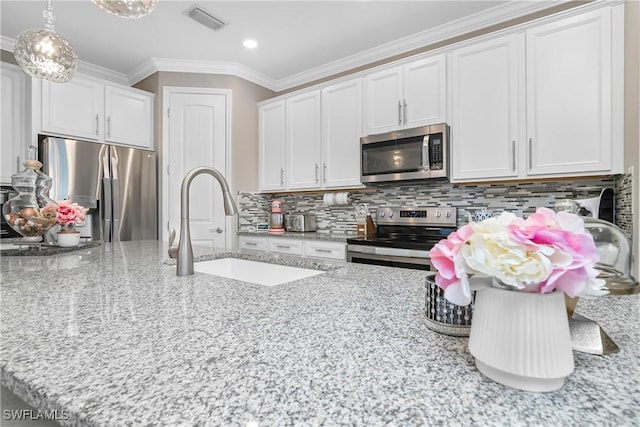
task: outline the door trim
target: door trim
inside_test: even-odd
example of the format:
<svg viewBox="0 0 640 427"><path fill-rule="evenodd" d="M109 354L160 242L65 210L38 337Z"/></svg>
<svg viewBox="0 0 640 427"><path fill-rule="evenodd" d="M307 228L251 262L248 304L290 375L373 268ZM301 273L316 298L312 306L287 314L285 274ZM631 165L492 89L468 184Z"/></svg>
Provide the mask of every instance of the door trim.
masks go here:
<svg viewBox="0 0 640 427"><path fill-rule="evenodd" d="M225 177L229 185L231 193L237 203L236 193L232 178L232 139L231 116L232 110L231 106L232 90L228 89L189 87L163 86L163 91L161 111L162 125L162 149L158 160L161 164L161 171L158 175L161 188L160 203L161 208L158 234L163 242L168 242L169 233L167 229L167 223L169 216L169 188L164 184L169 181L168 171L169 161L165 153L169 153L169 120L167 120L167 113L169 106L169 98L171 94L194 94L221 95L225 96L226 121L225 126ZM235 217L225 216L225 245L227 249L234 249L235 237L237 233ZM175 231L179 233L180 229Z"/></svg>

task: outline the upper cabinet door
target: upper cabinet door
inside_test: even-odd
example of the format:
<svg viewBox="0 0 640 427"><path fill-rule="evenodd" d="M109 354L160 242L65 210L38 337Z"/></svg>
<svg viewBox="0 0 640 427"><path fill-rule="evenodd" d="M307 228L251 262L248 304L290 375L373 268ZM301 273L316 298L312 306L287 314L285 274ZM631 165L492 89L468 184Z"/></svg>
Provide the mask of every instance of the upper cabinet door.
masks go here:
<svg viewBox="0 0 640 427"><path fill-rule="evenodd" d="M452 62L452 116L451 124L452 180L468 180L488 178L518 177L519 119L519 104L518 89L520 76L518 35L515 34L454 50L451 56Z"/></svg>
<svg viewBox="0 0 640 427"><path fill-rule="evenodd" d="M322 130L323 146L322 184L325 188L361 185L360 176L360 138L362 134L362 79L358 78L327 87L322 90Z"/></svg>
<svg viewBox="0 0 640 427"><path fill-rule="evenodd" d="M402 127L403 73L403 67L396 67L371 74L367 76L365 81L366 93L365 97L366 107L366 134L369 135L381 133L398 129Z"/></svg>
<svg viewBox="0 0 640 427"><path fill-rule="evenodd" d="M321 94L320 89L310 92L291 97L286 100L286 166L285 171L288 189L303 189L320 188L321 184L322 153L321 138Z"/></svg>
<svg viewBox="0 0 640 427"><path fill-rule="evenodd" d="M152 105L153 95L145 92L109 86L105 86L105 141L129 145L146 149L153 149L153 110Z"/></svg>
<svg viewBox="0 0 640 427"><path fill-rule="evenodd" d="M10 184L12 175L22 170L22 163L25 159L26 150L25 137L26 97L25 86L26 76L24 72L16 66L2 63L0 89L1 106L0 173L0 183Z"/></svg>
<svg viewBox="0 0 640 427"><path fill-rule="evenodd" d="M63 84L46 81L42 81L42 130L45 132L91 140L100 140L104 131L103 125L104 85L89 79L77 76L68 82Z"/></svg>
<svg viewBox="0 0 640 427"><path fill-rule="evenodd" d="M285 188L285 141L286 137L285 126L285 101L281 100L260 106L259 109L259 191L281 190Z"/></svg>
<svg viewBox="0 0 640 427"><path fill-rule="evenodd" d="M404 128L411 128L446 122L446 58L444 54L407 64L404 68L404 80L402 120Z"/></svg>
<svg viewBox="0 0 640 427"><path fill-rule="evenodd" d="M527 142L528 161L527 170L529 175L607 171L611 169L612 144L611 121L612 89L611 70L612 63L611 26L611 8L603 8L598 10L545 25L527 31Z"/></svg>

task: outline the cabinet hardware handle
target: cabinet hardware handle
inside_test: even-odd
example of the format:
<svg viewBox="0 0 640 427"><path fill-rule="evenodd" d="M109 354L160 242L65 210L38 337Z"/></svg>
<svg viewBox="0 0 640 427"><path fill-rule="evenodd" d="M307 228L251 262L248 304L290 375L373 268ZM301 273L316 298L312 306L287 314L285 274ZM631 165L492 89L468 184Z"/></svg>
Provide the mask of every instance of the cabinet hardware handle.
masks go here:
<svg viewBox="0 0 640 427"><path fill-rule="evenodd" d="M257 246L257 243L251 242L245 242L245 245L250 246Z"/></svg>
<svg viewBox="0 0 640 427"><path fill-rule="evenodd" d="M532 154L533 156L532 147L532 138L529 138L529 170L532 170Z"/></svg>
<svg viewBox="0 0 640 427"><path fill-rule="evenodd" d="M407 105L406 100L404 100L403 107L403 118L405 125L407 122Z"/></svg>
<svg viewBox="0 0 640 427"><path fill-rule="evenodd" d="M512 169L515 173L516 169L516 153L515 146L516 142L514 139L512 142Z"/></svg>
<svg viewBox="0 0 640 427"><path fill-rule="evenodd" d="M319 166L317 162L315 165L315 183L318 183L319 181L318 174L319 170Z"/></svg>
<svg viewBox="0 0 640 427"><path fill-rule="evenodd" d="M400 100L398 102L398 124L401 125L402 123L402 104Z"/></svg>
<svg viewBox="0 0 640 427"><path fill-rule="evenodd" d="M327 181L327 166L325 161L323 164L323 182L326 183Z"/></svg>
<svg viewBox="0 0 640 427"><path fill-rule="evenodd" d="M107 119L107 137L110 137L111 131L111 127L110 116L108 116Z"/></svg>
<svg viewBox="0 0 640 427"><path fill-rule="evenodd" d="M316 248L314 249L316 252L331 253L331 250L325 249Z"/></svg>
<svg viewBox="0 0 640 427"><path fill-rule="evenodd" d="M281 186L284 186L284 170L282 167L280 170Z"/></svg>
<svg viewBox="0 0 640 427"><path fill-rule="evenodd" d="M99 135L99 114L96 114L96 135Z"/></svg>
<svg viewBox="0 0 640 427"><path fill-rule="evenodd" d="M285 249L289 249L292 247L285 245L276 245L277 248Z"/></svg>

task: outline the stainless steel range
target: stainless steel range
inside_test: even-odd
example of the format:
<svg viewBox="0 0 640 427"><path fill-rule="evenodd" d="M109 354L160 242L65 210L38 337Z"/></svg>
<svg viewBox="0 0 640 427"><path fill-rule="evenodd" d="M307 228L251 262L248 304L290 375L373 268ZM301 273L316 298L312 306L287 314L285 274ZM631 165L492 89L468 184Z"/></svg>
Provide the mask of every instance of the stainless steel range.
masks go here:
<svg viewBox="0 0 640 427"><path fill-rule="evenodd" d="M377 228L375 236L361 236L347 240L347 260L351 262L426 270L433 270L428 252L435 244L457 229L457 208L445 207L385 207L378 209L376 217Z"/></svg>

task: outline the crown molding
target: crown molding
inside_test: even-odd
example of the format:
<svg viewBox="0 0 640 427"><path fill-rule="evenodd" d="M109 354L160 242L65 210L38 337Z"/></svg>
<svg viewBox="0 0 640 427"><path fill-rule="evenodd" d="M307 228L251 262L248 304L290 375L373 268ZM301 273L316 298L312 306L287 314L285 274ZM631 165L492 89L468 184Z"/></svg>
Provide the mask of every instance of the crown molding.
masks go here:
<svg viewBox="0 0 640 427"><path fill-rule="evenodd" d="M84 62L79 60L79 68L81 72L122 84L133 85L158 71L234 75L274 91L278 92L319 80L360 67L364 66L469 33L566 3L572 0L541 0L543 1L525 2L513 1L437 27L391 42L370 49L278 80L269 77L239 63L229 62L173 59L167 58L150 58L141 64L126 75ZM623 2L623 0L594 0L563 13L571 13ZM0 42L2 49L13 52L14 40L2 35Z"/></svg>
<svg viewBox="0 0 640 427"><path fill-rule="evenodd" d="M125 74L118 72L96 65L80 60L78 62L78 72L87 75L120 84L129 85L129 80ZM5 36L1 36L0 43L0 47L4 50L13 53L16 40Z"/></svg>
<svg viewBox="0 0 640 427"><path fill-rule="evenodd" d="M236 76L274 91L277 86L277 82L273 79L266 76L250 68L238 63L214 61L190 60L186 60L163 58L151 58L143 63L128 74L128 79L130 84L134 84L154 73L158 71L215 74L235 75Z"/></svg>
<svg viewBox="0 0 640 427"><path fill-rule="evenodd" d="M282 79L277 81L276 91L280 91L301 85L378 61L456 37L513 19L517 18L568 2L569 0L546 0L535 2L512 2L483 11L401 39L378 46L367 50Z"/></svg>

